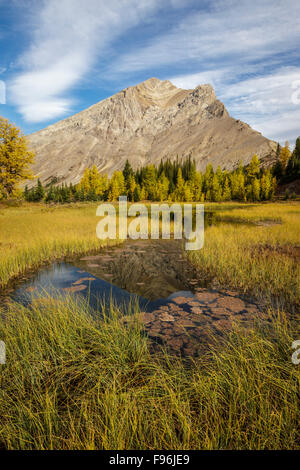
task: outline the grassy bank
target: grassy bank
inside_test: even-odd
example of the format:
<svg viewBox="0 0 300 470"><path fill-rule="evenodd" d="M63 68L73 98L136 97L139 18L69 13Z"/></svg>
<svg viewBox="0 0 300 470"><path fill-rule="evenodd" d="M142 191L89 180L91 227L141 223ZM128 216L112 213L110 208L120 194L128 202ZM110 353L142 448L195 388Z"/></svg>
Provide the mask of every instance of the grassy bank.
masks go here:
<svg viewBox="0 0 300 470"><path fill-rule="evenodd" d="M300 447L298 428L299 420L299 393L300 369L291 362L291 345L295 337L283 317L275 317L271 326L254 325L248 332L236 330L231 333L226 344L221 347L215 344L208 354L188 366L179 359L169 358L166 354L158 359L149 354L147 341L138 322L126 328L119 320L117 313L111 320L102 321L89 315L85 307L74 303L49 302L43 305L36 304L32 310L13 306L0 323L0 338L6 342L7 364L1 367L0 386L0 447L8 449L295 449Z"/></svg>
<svg viewBox="0 0 300 470"><path fill-rule="evenodd" d="M215 211L217 224L206 229L204 248L197 252L189 252L189 258L198 268L200 277L214 280L216 284L226 288L230 287L252 295L266 302L271 302L281 308L294 311L299 310L300 302L300 247L299 243L300 203L255 204L238 206L233 204L226 205L212 204L206 206L211 210Z"/></svg>
<svg viewBox="0 0 300 470"><path fill-rule="evenodd" d="M60 206L49 206L42 204L24 204L19 207L7 207L1 204L0 209L0 286L5 286L9 280L20 275L29 269L37 267L46 262L66 256L85 253L99 249L103 244L96 238L96 226L97 222L96 213L97 202L87 204L80 204Z"/></svg>

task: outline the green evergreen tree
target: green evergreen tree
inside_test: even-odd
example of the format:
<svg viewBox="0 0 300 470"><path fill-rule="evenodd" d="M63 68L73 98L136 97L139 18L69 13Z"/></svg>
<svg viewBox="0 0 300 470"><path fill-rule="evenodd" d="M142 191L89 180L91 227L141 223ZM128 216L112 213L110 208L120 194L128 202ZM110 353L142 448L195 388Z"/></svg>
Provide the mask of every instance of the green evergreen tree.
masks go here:
<svg viewBox="0 0 300 470"><path fill-rule="evenodd" d="M45 200L46 204L47 203L54 201L54 190L53 185L50 185L50 187L47 192Z"/></svg>
<svg viewBox="0 0 300 470"><path fill-rule="evenodd" d="M28 187L26 184L24 191L24 198L26 201L30 201L30 193L28 189Z"/></svg>
<svg viewBox="0 0 300 470"><path fill-rule="evenodd" d="M43 186L40 180L38 178L37 186L34 192L34 200L38 202L42 200L44 200L43 199L45 195L45 191Z"/></svg>
<svg viewBox="0 0 300 470"><path fill-rule="evenodd" d="M134 192L134 199L133 197L134 202L138 202L141 201L141 189L139 184L136 184Z"/></svg>
<svg viewBox="0 0 300 470"><path fill-rule="evenodd" d="M134 172L130 164L128 159L127 159L124 167L123 172L125 186L129 200L133 200L133 196L135 187L134 188L133 179L135 183L135 181Z"/></svg>
<svg viewBox="0 0 300 470"><path fill-rule="evenodd" d="M181 168L178 169L176 187L174 193L174 200L179 201L184 201L185 199L185 181L182 175L182 171Z"/></svg>
<svg viewBox="0 0 300 470"><path fill-rule="evenodd" d="M295 148L287 164L285 176L285 182L290 182L300 178L300 138L299 136L296 140Z"/></svg>
<svg viewBox="0 0 300 470"><path fill-rule="evenodd" d="M282 164L280 159L281 147L279 143L278 143L277 147L276 156L276 160L275 165L274 165L272 170L273 176L275 176L280 181L283 176L283 169Z"/></svg>

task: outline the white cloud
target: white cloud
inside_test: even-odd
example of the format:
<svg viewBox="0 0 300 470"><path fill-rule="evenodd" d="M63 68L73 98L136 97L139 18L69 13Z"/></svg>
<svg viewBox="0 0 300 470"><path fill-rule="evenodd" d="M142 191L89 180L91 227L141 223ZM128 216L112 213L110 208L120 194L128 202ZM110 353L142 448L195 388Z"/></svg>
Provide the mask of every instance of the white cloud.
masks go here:
<svg viewBox="0 0 300 470"><path fill-rule="evenodd" d="M73 102L64 96L66 92L88 73L97 58L105 49L111 41L131 27L141 22L151 13L160 7L160 0L127 0L123 2L116 0L89 0L85 2L78 0L48 0L36 11L31 14L35 25L32 45L19 61L22 71L13 81L10 87L11 99L27 121L34 122L51 119L65 113Z"/></svg>
<svg viewBox="0 0 300 470"><path fill-rule="evenodd" d="M216 88L218 84L224 80L226 75L228 74L228 70L222 69L218 70L209 70L197 73L186 75L182 75L169 78L170 81L176 86L180 88L187 89L193 89L199 85L208 83L212 85Z"/></svg>
<svg viewBox="0 0 300 470"><path fill-rule="evenodd" d="M81 75L80 64L81 57L71 54L64 58L56 61L54 64L39 70L24 73L15 79L11 86L11 90L14 100L17 104L25 120L32 122L37 122L54 118L67 112L71 104L71 101L63 98L57 98L61 93L74 84Z"/></svg>
<svg viewBox="0 0 300 470"><path fill-rule="evenodd" d="M254 120L252 124L253 128L257 129L265 136L283 144L288 140L293 148L295 143L296 137L300 136L300 128L299 124L300 120L300 107L292 109L288 112L280 113L280 115L273 115L258 117Z"/></svg>
<svg viewBox="0 0 300 470"><path fill-rule="evenodd" d="M300 104L293 99L293 95L298 92L294 85L298 86L298 91L300 88L300 67L283 67L266 76L253 78L234 84L228 84L224 83L222 89L220 89L220 98L227 104L230 111L233 115L245 120L268 137L281 142L281 143L287 139L293 140L296 136L300 134Z"/></svg>
<svg viewBox="0 0 300 470"><path fill-rule="evenodd" d="M51 120L56 117L62 115L66 114L69 110L71 104L70 100L59 99L55 100L52 96L48 100L40 101L36 101L19 106L19 111L23 116L26 121L34 123L35 122L41 122L47 120Z"/></svg>

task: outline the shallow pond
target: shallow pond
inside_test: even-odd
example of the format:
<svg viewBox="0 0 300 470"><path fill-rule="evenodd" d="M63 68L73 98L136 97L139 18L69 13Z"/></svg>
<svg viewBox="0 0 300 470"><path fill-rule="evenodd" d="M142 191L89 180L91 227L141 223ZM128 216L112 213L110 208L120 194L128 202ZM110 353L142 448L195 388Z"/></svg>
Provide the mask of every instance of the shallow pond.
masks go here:
<svg viewBox="0 0 300 470"><path fill-rule="evenodd" d="M27 305L34 299L49 296L66 296L72 294L88 299L90 306L97 308L105 304L108 308L112 301L125 311L128 309L129 305L136 304L144 311L152 311L177 296L192 297L196 287L200 287L204 285L197 278L195 268L188 263L181 241L167 240L144 240L130 241L116 247L103 249L99 254L73 259L69 259L42 269L29 280L20 284L10 295L12 299Z"/></svg>
<svg viewBox="0 0 300 470"><path fill-rule="evenodd" d="M238 293L229 291L218 291L207 288L208 279L201 280L199 272L188 262L182 241L168 240L129 240L121 245L104 249L98 254L67 260L41 269L29 279L22 282L9 294L9 298L28 306L36 299L42 303L44 299L65 297L67 302L71 295L86 302L89 306L96 310L109 312L113 302L124 315L123 322L130 322L131 316L125 315L138 306L147 336L151 339L151 349L154 353L162 345L166 346L172 353L184 356L196 356L206 349L212 335L219 337L232 328L233 322L240 322L246 326L253 316L260 313L257 305L246 299L241 299Z"/></svg>

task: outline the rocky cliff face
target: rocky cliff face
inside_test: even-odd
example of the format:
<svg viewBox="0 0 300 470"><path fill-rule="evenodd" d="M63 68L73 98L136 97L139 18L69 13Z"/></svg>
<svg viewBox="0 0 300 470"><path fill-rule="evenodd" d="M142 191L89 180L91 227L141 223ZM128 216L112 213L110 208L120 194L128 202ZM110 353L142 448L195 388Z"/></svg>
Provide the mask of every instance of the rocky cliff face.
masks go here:
<svg viewBox="0 0 300 470"><path fill-rule="evenodd" d="M136 86L128 88L105 100L79 113L30 136L31 147L36 151L36 162L33 169L36 174L45 184L55 178L59 181L78 182L86 168L95 164L100 171L110 174L115 170L123 169L127 157L134 168L151 163L158 164L162 158L187 157L190 153L196 160L198 168L203 170L210 161L215 168L219 165L230 170L237 166L241 159L247 165L255 152L267 166L274 158L276 144L252 129L249 125L230 117L223 104L216 97L213 88L209 85L201 85L193 90L183 90L176 87L170 82L152 78Z"/></svg>

